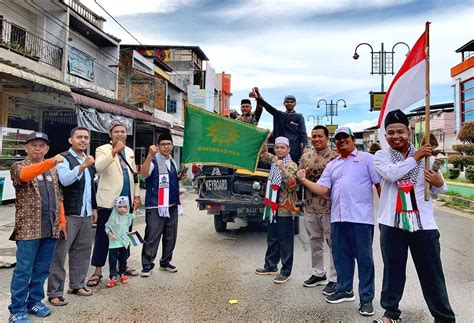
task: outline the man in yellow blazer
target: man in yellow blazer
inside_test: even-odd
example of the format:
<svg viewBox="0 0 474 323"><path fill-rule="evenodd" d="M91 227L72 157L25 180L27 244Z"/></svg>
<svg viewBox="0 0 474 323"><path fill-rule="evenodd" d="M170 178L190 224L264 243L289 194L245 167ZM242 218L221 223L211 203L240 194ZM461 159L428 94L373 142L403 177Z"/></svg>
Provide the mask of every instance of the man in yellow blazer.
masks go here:
<svg viewBox="0 0 474 323"><path fill-rule="evenodd" d="M98 217L94 248L91 263L91 265L96 267L94 273L90 278L86 285L93 287L98 285L102 276L102 268L105 264L107 257L109 240L105 232L105 224L108 220L114 205L116 199L120 196L128 196L129 200L133 202L133 212L141 206L139 184L136 178L137 170L134 158L134 154L133 150L125 145L127 136L126 127L119 121L114 120L109 127L110 143L101 146L96 149L95 166L97 172L100 176L98 184L97 195ZM137 275L136 271L131 271L130 274Z"/></svg>

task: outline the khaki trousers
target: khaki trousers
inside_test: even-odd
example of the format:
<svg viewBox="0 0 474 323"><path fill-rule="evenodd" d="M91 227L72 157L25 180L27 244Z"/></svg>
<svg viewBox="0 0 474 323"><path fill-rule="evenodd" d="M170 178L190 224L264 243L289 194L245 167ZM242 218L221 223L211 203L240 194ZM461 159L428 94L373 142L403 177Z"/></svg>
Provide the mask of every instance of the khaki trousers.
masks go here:
<svg viewBox="0 0 474 323"><path fill-rule="evenodd" d="M325 240L329 248L329 271L327 279L331 282L337 282L337 276L333 261L332 254L331 225L330 218L330 214L320 214L304 211L304 222L305 228L310 240L311 258L311 262L313 270L313 275L320 277L326 275L326 272L324 264L324 252Z"/></svg>

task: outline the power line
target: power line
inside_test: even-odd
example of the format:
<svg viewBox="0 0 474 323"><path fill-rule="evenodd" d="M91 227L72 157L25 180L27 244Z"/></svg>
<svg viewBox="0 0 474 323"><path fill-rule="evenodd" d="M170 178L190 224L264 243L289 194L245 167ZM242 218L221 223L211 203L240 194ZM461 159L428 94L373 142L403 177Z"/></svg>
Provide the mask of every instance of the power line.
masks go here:
<svg viewBox="0 0 474 323"><path fill-rule="evenodd" d="M111 18L126 32L135 40L141 45L144 45L134 36L122 25L103 7L99 4L97 0L94 0L97 5Z"/></svg>
<svg viewBox="0 0 474 323"><path fill-rule="evenodd" d="M53 18L58 21L60 22L58 23L53 20L54 19L48 19L58 26L63 30L66 31L71 28L62 21L54 15L44 9L33 0L31 0L31 3L35 5L34 6L35 8L40 10L46 15ZM104 51L100 50L99 53L105 57L107 56L111 58L111 60L115 63L119 62L119 59Z"/></svg>

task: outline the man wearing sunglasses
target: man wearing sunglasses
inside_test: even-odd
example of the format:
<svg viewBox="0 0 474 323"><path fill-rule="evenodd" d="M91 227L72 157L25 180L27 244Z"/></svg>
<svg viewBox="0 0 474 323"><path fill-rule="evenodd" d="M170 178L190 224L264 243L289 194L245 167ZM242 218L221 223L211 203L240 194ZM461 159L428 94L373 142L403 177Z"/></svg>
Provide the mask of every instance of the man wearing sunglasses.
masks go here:
<svg viewBox="0 0 474 323"><path fill-rule="evenodd" d="M306 147L308 143L304 117L300 114L295 112L296 100L293 95L288 95L285 97L283 102L286 110L285 112L278 110L264 100L259 91L258 87L254 87L250 93L251 97L255 98L257 102L257 106L261 106L273 116L273 138L282 137L288 138L290 145L290 154L291 158L294 162L298 163L305 147Z"/></svg>

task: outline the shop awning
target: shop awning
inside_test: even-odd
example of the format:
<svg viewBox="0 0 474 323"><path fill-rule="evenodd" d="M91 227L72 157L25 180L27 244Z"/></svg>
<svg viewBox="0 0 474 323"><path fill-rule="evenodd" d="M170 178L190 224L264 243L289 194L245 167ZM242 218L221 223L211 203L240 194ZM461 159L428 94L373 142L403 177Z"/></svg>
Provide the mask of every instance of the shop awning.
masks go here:
<svg viewBox="0 0 474 323"><path fill-rule="evenodd" d="M144 113L139 111L134 110L127 107L103 101L83 95L77 93L71 92L71 95L73 99L75 104L85 107L89 108L93 108L99 110L103 112L107 112L112 114L119 115L131 118L150 122L168 128L172 126L169 122Z"/></svg>
<svg viewBox="0 0 474 323"><path fill-rule="evenodd" d="M8 74L9 75L26 80L31 82L40 84L62 92L69 93L71 92L71 88L66 85L56 81L51 80L46 78L14 67L1 63L0 64L0 73Z"/></svg>

